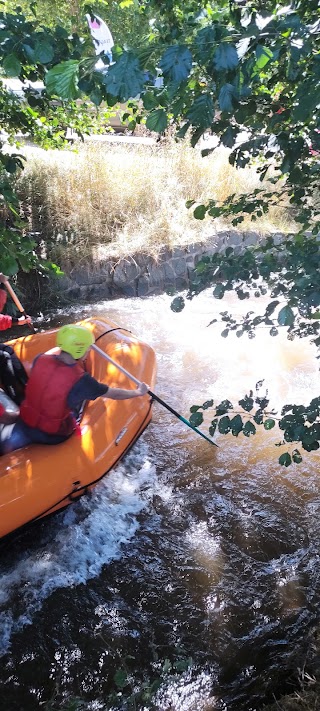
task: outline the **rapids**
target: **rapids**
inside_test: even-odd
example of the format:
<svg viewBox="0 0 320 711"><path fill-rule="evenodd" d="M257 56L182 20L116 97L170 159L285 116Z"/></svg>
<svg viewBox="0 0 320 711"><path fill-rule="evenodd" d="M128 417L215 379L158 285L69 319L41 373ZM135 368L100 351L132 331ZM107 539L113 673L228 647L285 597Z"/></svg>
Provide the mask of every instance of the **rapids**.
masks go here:
<svg viewBox="0 0 320 711"><path fill-rule="evenodd" d="M86 710L153 709L160 711L252 711L288 687L290 681L304 665L309 643L319 612L320 486L318 476L318 455L306 453L302 464L284 468L278 466L277 434L260 432L252 438L215 436L219 449L212 447L156 403L152 423L126 457L90 494L65 511L17 535L15 539L0 546L0 676L2 707L6 711L33 711L66 708L70 698L83 698ZM191 404L201 404L208 399L237 401L263 379L274 409L288 402L306 403L319 394L317 361L313 347L306 341L287 342L285 332L273 339L266 329L259 329L254 340L221 337L222 324L206 325L227 307L238 313L249 306L237 300L215 301L208 291L189 303L181 314L171 313L169 296L111 301L55 313L38 324L45 328L93 314L105 314L152 345L157 354L158 367L157 394L187 418Z"/></svg>

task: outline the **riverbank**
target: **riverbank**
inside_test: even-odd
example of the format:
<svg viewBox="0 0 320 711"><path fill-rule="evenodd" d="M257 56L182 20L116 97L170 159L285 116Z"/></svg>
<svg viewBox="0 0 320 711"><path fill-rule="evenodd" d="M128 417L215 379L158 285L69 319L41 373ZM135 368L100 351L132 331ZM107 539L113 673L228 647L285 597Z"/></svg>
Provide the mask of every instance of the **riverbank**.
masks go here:
<svg viewBox="0 0 320 711"><path fill-rule="evenodd" d="M278 206L252 223L248 214L238 230L228 223L208 217L196 220L191 209L186 208L187 200L206 203L210 198L223 202L230 193L239 194L250 192L261 185L258 174L251 169L236 170L228 163L229 151L224 148L203 159L199 150L170 141L164 144L124 143L105 141L92 142L64 151L46 151L30 146L22 148L28 162L17 184L21 213L27 221L29 234L35 239L39 255L59 265L64 273L63 278L47 280L37 276L34 289L31 280L23 278L26 299L42 309L81 299L112 298L120 296L142 296L188 288L190 271L200 256L224 247L254 244L267 234L287 233L293 226L290 217L290 207L286 210Z"/></svg>

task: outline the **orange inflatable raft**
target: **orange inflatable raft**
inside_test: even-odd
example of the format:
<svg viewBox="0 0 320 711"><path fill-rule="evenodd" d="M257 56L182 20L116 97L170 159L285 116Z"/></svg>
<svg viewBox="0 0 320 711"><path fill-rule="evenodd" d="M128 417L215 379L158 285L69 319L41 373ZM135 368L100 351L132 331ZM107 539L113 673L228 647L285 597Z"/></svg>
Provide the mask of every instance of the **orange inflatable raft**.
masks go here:
<svg viewBox="0 0 320 711"><path fill-rule="evenodd" d="M152 405L150 395L121 401L102 398L86 403L81 420L81 437L74 434L64 443L57 445L32 445L0 457L0 538L31 522L44 517L68 505L83 495L101 479L129 449L150 422ZM156 369L155 353L152 348L109 320L98 317L78 322L91 330L100 349L139 381L145 381L151 389L155 383ZM55 346L56 329L47 332L30 335L8 342L12 346L28 372L36 355ZM86 363L86 370L98 380L114 387L130 389L137 387L130 379L97 352L91 350Z"/></svg>

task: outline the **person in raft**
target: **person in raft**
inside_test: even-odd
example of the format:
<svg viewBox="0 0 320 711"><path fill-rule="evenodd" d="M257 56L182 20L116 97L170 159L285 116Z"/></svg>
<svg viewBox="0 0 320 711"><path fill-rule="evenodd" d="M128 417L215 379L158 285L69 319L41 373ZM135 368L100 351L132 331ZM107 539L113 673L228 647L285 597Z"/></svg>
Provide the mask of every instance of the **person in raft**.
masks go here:
<svg viewBox="0 0 320 711"><path fill-rule="evenodd" d="M0 343L0 379L3 390L15 403L19 404L24 396L24 391L27 380L27 375L22 365L14 352L12 347L6 344ZM15 325L21 326L31 323L31 316L14 317L2 313L7 300L6 282L9 278L0 272L0 331L6 330ZM4 405L0 401L0 423L7 422L7 418Z"/></svg>
<svg viewBox="0 0 320 711"><path fill-rule="evenodd" d="M94 338L90 331L84 327L75 325L65 325L57 331L57 347L35 358L26 388L25 397L20 406L20 415L16 423L2 427L0 433L0 454L5 454L33 443L50 444L58 444L68 439L77 428L75 414L85 400L93 400L101 396L116 400L130 399L147 394L148 386L142 382L136 390L129 390L109 387L97 380L84 370L84 361L91 346L94 342Z"/></svg>
<svg viewBox="0 0 320 711"><path fill-rule="evenodd" d="M6 303L7 299L7 292L5 284L8 280L7 276L0 272L0 331L8 329L12 326L17 325L21 326L27 324L31 324L31 317L29 316L14 317L2 313Z"/></svg>

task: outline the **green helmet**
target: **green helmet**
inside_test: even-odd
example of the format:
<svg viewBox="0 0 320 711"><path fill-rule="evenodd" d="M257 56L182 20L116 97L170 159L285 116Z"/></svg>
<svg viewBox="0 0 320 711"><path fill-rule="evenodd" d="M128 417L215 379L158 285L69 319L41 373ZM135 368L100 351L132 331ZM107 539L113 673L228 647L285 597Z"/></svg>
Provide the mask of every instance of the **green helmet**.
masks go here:
<svg viewBox="0 0 320 711"><path fill-rule="evenodd" d="M74 325L66 325L61 327L57 333L57 345L62 350L68 353L76 360L84 356L86 352L95 341L92 333L85 327Z"/></svg>

